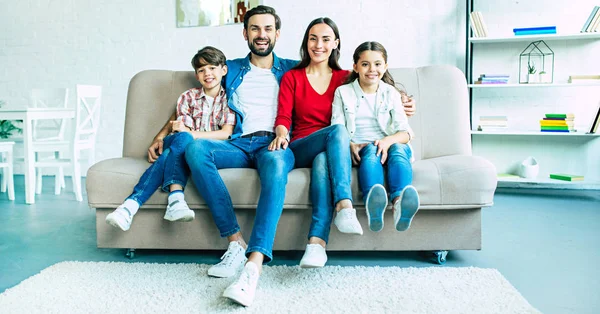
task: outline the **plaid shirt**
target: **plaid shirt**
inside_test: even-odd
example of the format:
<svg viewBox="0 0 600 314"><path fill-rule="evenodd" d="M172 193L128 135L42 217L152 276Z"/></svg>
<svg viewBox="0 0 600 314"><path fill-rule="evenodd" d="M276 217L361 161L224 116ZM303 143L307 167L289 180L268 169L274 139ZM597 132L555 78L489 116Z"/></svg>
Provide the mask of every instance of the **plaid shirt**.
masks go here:
<svg viewBox="0 0 600 314"><path fill-rule="evenodd" d="M227 124L231 125L235 125L236 120L235 113L230 111L224 89L220 90L218 95L214 98L214 104L207 100L207 96L204 92L203 88L192 88L181 94L177 102L177 120L182 122L188 127L194 131L213 131L220 130L222 126Z"/></svg>

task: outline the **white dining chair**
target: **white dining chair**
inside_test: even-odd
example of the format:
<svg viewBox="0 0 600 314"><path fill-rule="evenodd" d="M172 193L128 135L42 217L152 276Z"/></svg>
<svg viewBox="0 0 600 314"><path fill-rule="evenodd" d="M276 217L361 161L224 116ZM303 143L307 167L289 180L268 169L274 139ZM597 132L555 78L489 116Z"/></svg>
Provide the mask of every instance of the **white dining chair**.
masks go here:
<svg viewBox="0 0 600 314"><path fill-rule="evenodd" d="M55 193L59 195L61 187L64 187L64 176L63 167L70 167L72 171L73 189L77 200L82 201L81 171L79 161L82 151L88 150L88 161L90 165L94 163L96 136L100 120L100 116L102 92L102 86L84 85L77 85L77 100L74 130L71 136L62 140L58 138L51 140L46 139L40 140L34 139L32 146L36 156L34 164L38 173L38 179L36 179L36 193L39 187L41 193L41 178L39 175L41 168L49 168L53 167L58 169L55 181ZM41 153L53 153L55 158L46 159L38 158Z"/></svg>
<svg viewBox="0 0 600 314"><path fill-rule="evenodd" d="M8 199L12 201L15 199L14 187L13 170L13 147L16 142L8 141L0 141L0 168L2 171L2 179L0 185L0 192L4 193L8 191Z"/></svg>

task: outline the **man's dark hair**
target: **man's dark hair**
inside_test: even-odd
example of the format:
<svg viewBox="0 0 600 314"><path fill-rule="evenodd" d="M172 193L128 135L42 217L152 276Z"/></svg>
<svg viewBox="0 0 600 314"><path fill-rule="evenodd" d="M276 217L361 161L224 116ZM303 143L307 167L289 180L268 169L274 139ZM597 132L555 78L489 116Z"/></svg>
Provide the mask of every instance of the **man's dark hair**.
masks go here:
<svg viewBox="0 0 600 314"><path fill-rule="evenodd" d="M268 14L272 15L275 19L275 24L276 30L279 30L281 26L281 22L280 18L276 13L275 9L271 7L262 5L259 5L246 12L244 16L244 29L248 30L248 22L251 17L255 15L264 14Z"/></svg>
<svg viewBox="0 0 600 314"><path fill-rule="evenodd" d="M192 67L196 70L206 65L222 66L226 64L226 58L222 51L216 48L210 46L206 46L197 52L194 56L191 61Z"/></svg>

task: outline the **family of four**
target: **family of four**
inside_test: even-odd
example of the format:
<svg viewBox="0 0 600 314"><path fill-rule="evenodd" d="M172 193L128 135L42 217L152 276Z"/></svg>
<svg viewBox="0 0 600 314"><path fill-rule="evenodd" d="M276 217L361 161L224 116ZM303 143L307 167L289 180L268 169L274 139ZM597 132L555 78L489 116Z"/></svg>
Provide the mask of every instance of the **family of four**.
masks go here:
<svg viewBox="0 0 600 314"><path fill-rule="evenodd" d="M311 22L305 32L300 51L301 61L278 58L272 51L280 34L281 21L274 9L266 6L258 6L245 13L243 35L251 52L244 58L227 60L221 51L212 47L202 48L192 59L192 66L202 87L189 89L179 97L175 113L155 138L148 151L149 167L124 203L106 217L106 222L125 231L129 229L140 206L160 187L169 194L164 219L172 221L192 221L195 213L185 203L183 190L190 174L200 194L208 205L221 236L228 239L229 245L220 262L208 269L208 275L215 277L232 277L241 269L238 279L225 289L222 295L244 306L252 305L262 265L272 260L272 249L277 225L283 209L288 173L295 167L311 167L310 198L313 210L306 251L300 263L303 268L323 267L327 261L326 248L332 221L341 233L356 234L364 233L354 210L351 189L351 172L353 164L358 167L359 185L363 195L370 229L378 233L384 226L384 213L390 200L392 204L395 227L398 231L407 230L419 207L419 196L412 184L411 148L409 144L413 135L406 116L414 114L414 101L398 89L387 69L387 52L378 42L366 42L357 47L353 56L353 71L342 70L339 64L340 35L336 25L330 18L318 18ZM225 168L256 168L262 184L252 232L248 243L242 237L230 196L218 170ZM384 167L387 171L388 194L384 186Z"/></svg>

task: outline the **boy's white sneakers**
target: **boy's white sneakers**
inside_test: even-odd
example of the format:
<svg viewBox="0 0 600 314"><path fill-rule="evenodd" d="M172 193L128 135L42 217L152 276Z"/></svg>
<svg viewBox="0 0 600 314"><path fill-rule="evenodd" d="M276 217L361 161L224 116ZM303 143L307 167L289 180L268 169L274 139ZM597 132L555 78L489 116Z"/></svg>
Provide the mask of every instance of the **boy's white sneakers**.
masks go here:
<svg viewBox="0 0 600 314"><path fill-rule="evenodd" d="M230 277L236 274L239 269L243 266L247 259L245 255L245 249L236 241L230 242L227 250L221 258L221 262L209 268L208 275L214 277L225 278Z"/></svg>
<svg viewBox="0 0 600 314"><path fill-rule="evenodd" d="M403 190L400 195L400 199L394 205L394 223L397 231L405 231L409 229L412 221L419 208L420 204L419 196L417 190L411 185L407 185Z"/></svg>
<svg viewBox="0 0 600 314"><path fill-rule="evenodd" d="M190 209L184 199L178 199L180 200L175 200L168 205L165 214L163 218L166 220L174 222L177 221L188 222L193 220L195 216L194 211Z"/></svg>
<svg viewBox="0 0 600 314"><path fill-rule="evenodd" d="M327 261L327 256L325 248L319 244L307 244L306 250L300 262L300 268L318 268L323 267Z"/></svg>
<svg viewBox="0 0 600 314"><path fill-rule="evenodd" d="M356 214L356 210L353 208L344 208L337 212L334 223L340 232L345 233L362 235L363 231L359 221L358 220Z"/></svg>
<svg viewBox="0 0 600 314"><path fill-rule="evenodd" d="M225 289L222 296L228 298L237 303L247 307L253 303L259 277L259 273L258 268L256 264L252 262L248 262L245 266L238 279Z"/></svg>
<svg viewBox="0 0 600 314"><path fill-rule="evenodd" d="M110 224L111 226L119 228L124 231L129 230L132 222L133 216L129 210L122 204L115 209L112 213L108 214L105 219L106 223Z"/></svg>

